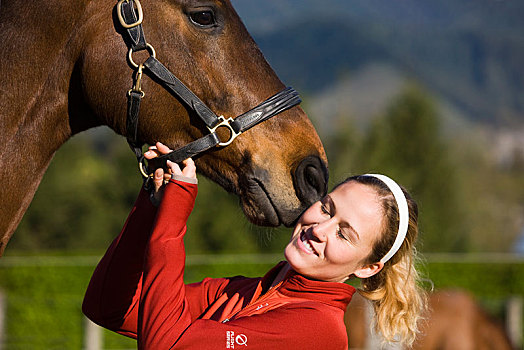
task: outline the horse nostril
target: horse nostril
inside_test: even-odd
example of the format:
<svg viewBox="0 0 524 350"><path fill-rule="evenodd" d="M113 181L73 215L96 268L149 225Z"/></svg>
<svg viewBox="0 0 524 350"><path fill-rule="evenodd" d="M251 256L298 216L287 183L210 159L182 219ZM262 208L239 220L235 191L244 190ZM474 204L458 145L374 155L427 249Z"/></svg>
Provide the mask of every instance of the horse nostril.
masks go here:
<svg viewBox="0 0 524 350"><path fill-rule="evenodd" d="M328 170L325 164L316 156L309 156L302 160L296 169L293 177L295 189L297 196L303 204L307 206L313 203L325 195L327 191Z"/></svg>

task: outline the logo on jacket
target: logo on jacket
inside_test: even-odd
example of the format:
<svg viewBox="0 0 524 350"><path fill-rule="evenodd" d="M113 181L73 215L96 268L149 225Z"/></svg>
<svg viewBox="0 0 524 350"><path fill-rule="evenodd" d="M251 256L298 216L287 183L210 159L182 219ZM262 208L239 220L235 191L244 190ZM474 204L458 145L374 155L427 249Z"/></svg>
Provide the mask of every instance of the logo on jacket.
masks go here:
<svg viewBox="0 0 524 350"><path fill-rule="evenodd" d="M235 345L239 346L243 346L247 347L247 343L248 339L246 335L244 334L237 334L236 336L234 331L227 331L226 334L226 348L229 349L235 349Z"/></svg>

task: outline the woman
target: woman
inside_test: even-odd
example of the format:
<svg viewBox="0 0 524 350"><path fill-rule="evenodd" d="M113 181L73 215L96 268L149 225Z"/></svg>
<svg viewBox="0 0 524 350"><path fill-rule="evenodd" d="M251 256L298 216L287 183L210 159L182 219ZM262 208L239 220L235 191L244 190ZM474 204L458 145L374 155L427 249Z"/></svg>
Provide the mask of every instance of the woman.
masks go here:
<svg viewBox="0 0 524 350"><path fill-rule="evenodd" d="M185 285L183 279L185 256L183 240L186 230L186 222L192 210L197 191L195 164L188 158L182 171L177 164L169 163L170 172L166 174L159 168L154 175L154 190L151 195L143 189L120 235L116 238L95 270L84 299L83 310L88 317L103 327L137 339L139 349L189 348L194 349L347 349L347 334L342 318L355 289L344 282L354 276L362 280L361 294L373 302L376 313L376 325L387 340L399 340L409 345L416 335L418 314L423 306L423 297L416 284L417 275L413 265L415 240L417 233L417 208L415 202L390 179L380 175L368 175L353 177L340 184L328 195L305 211L296 224L291 240L285 249L286 262L279 263L262 278L237 277L213 279L207 278L199 283ZM145 154L148 159L170 151L167 147L159 143ZM151 203L159 203L158 209Z"/></svg>

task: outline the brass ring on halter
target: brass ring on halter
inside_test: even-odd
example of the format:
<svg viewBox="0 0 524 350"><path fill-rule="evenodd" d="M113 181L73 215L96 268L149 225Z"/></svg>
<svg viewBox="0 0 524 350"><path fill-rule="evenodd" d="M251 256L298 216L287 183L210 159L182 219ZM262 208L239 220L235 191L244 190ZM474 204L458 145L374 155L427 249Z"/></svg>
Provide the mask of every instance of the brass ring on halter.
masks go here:
<svg viewBox="0 0 524 350"><path fill-rule="evenodd" d="M145 158L141 157L143 158L138 161L138 165L140 172L144 178L153 178L153 174L152 173L150 174L147 173L147 164L145 164Z"/></svg>
<svg viewBox="0 0 524 350"><path fill-rule="evenodd" d="M135 52L130 47L128 54L128 60L131 65L136 69L140 68L139 67L139 65L135 63L132 57L133 52ZM146 46L146 48L149 52L151 57L156 58L156 52L154 48L151 44L147 43Z"/></svg>
<svg viewBox="0 0 524 350"><path fill-rule="evenodd" d="M141 90L130 89L129 91L128 89L127 95L129 95L133 92L137 92L141 93L141 95L142 99L145 95L145 92Z"/></svg>

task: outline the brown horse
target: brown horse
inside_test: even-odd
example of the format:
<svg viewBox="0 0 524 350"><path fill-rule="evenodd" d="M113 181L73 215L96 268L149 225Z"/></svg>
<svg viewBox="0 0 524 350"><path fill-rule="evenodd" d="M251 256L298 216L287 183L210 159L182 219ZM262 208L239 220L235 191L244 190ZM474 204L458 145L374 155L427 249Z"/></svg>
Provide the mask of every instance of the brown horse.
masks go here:
<svg viewBox="0 0 524 350"><path fill-rule="evenodd" d="M459 349L468 350L512 350L513 348L501 322L488 315L468 292L458 290L443 290L430 294L429 301L430 310L428 319L422 324L421 333L413 349L422 350L440 349L445 350Z"/></svg>
<svg viewBox="0 0 524 350"><path fill-rule="evenodd" d="M89 128L105 125L122 135L126 134L126 93L131 87L135 73L126 58L128 49L121 35L115 2L104 0L50 0L36 3L20 0L2 0L0 6L0 32L3 36L0 48L0 143L4 147L0 157L0 256L27 208L55 152L73 135ZM157 58L218 115L235 117L252 108L285 87L265 60L228 0L143 0L143 26L148 42L154 46ZM327 162L324 150L317 134L304 112L296 106L255 127L239 137L227 148L217 148L199 158L196 163L202 173L229 191L239 195L244 213L253 223L272 226L282 224L291 225L301 211L325 192L327 177ZM160 141L176 149L206 134L206 129L182 103L150 78L145 75L140 83L145 96L142 100L137 134L144 143ZM131 58L137 62L148 57L143 50Z"/></svg>
<svg viewBox="0 0 524 350"><path fill-rule="evenodd" d="M501 324L486 313L469 293L459 290L440 290L429 294L428 303L428 312L420 323L420 333L411 349L422 350L512 350L511 342ZM349 349L358 350L382 348L386 350L400 350L401 346L395 345L381 347L381 342L371 330L371 305L357 293L349 305L345 315L345 321L348 333Z"/></svg>

